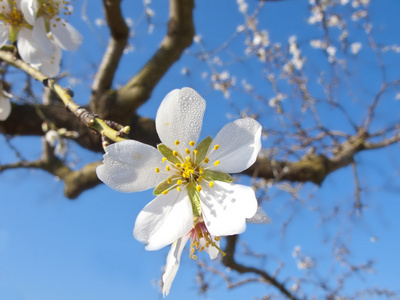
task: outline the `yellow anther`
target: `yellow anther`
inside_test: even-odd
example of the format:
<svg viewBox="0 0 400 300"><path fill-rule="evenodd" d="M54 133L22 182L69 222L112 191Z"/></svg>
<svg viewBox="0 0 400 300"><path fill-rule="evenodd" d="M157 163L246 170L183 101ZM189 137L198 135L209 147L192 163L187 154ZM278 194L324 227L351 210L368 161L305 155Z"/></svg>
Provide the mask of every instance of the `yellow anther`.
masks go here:
<svg viewBox="0 0 400 300"><path fill-rule="evenodd" d="M178 152L177 151L173 151L173 156L176 156L174 157L178 156Z"/></svg>
<svg viewBox="0 0 400 300"><path fill-rule="evenodd" d="M217 236L215 237L214 238L215 241L220 241L222 239L218 236Z"/></svg>
<svg viewBox="0 0 400 300"><path fill-rule="evenodd" d="M196 189L199 193L202 189L201 185L197 185Z"/></svg>
<svg viewBox="0 0 400 300"><path fill-rule="evenodd" d="M168 190L165 190L161 193L165 195L168 194Z"/></svg>
<svg viewBox="0 0 400 300"><path fill-rule="evenodd" d="M176 146L180 144L181 143L177 140L174 141L176 142L174 142Z"/></svg>
<svg viewBox="0 0 400 300"><path fill-rule="evenodd" d="M198 151L197 150L193 150L194 154L197 156L198 155Z"/></svg>
<svg viewBox="0 0 400 300"><path fill-rule="evenodd" d="M197 178L197 182L200 183L202 180L203 179L202 176L200 176Z"/></svg>
<svg viewBox="0 0 400 300"><path fill-rule="evenodd" d="M214 165L217 166L220 164L220 161L215 161Z"/></svg>
<svg viewBox="0 0 400 300"><path fill-rule="evenodd" d="M197 260L197 256L196 255L192 255L191 258L195 260Z"/></svg>
<svg viewBox="0 0 400 300"><path fill-rule="evenodd" d="M162 163L164 163L167 159L168 158L164 157L162 159Z"/></svg>
<svg viewBox="0 0 400 300"><path fill-rule="evenodd" d="M202 168L204 167L200 168L199 172L201 175L204 171L204 168Z"/></svg>
<svg viewBox="0 0 400 300"><path fill-rule="evenodd" d="M160 172L160 169L157 167L155 167L155 172L158 173Z"/></svg>
<svg viewBox="0 0 400 300"><path fill-rule="evenodd" d="M184 178L189 178L189 174L187 172L183 172L182 175Z"/></svg>
<svg viewBox="0 0 400 300"><path fill-rule="evenodd" d="M190 151L187 147L185 150L186 154L190 154Z"/></svg>
<svg viewBox="0 0 400 300"><path fill-rule="evenodd" d="M201 252L206 248L202 247L197 251Z"/></svg>
<svg viewBox="0 0 400 300"><path fill-rule="evenodd" d="M209 158L207 156L204 160L204 163L208 163L209 162Z"/></svg>
<svg viewBox="0 0 400 300"><path fill-rule="evenodd" d="M171 184L172 180L171 178L168 178L167 181L168 184Z"/></svg>
<svg viewBox="0 0 400 300"><path fill-rule="evenodd" d="M180 193L181 189L178 185L176 189L178 190L176 191L179 191Z"/></svg>
<svg viewBox="0 0 400 300"><path fill-rule="evenodd" d="M170 171L170 168L168 164L166 167L167 172L168 171Z"/></svg>
<svg viewBox="0 0 400 300"><path fill-rule="evenodd" d="M212 189L214 185L214 182L212 181L210 181L209 185Z"/></svg>
<svg viewBox="0 0 400 300"><path fill-rule="evenodd" d="M190 141L189 144L190 146L194 146L195 144L195 142L194 141Z"/></svg>
<svg viewBox="0 0 400 300"><path fill-rule="evenodd" d="M214 146L214 150L220 149L219 148L220 146L218 144Z"/></svg>
<svg viewBox="0 0 400 300"><path fill-rule="evenodd" d="M181 185L182 184L182 180L179 179L177 182L178 185Z"/></svg>
<svg viewBox="0 0 400 300"><path fill-rule="evenodd" d="M175 165L177 168L181 168L181 164L180 163L176 163Z"/></svg>
<svg viewBox="0 0 400 300"><path fill-rule="evenodd" d="M190 163L190 157L188 156L185 157L186 162Z"/></svg>

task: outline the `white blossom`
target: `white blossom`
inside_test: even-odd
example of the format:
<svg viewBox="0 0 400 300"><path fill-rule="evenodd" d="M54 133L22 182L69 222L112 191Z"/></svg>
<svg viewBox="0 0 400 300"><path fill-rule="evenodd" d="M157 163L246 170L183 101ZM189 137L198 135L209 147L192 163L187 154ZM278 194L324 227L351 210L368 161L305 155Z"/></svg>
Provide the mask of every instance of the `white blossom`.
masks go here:
<svg viewBox="0 0 400 300"><path fill-rule="evenodd" d="M46 132L45 138L47 142L50 146L54 148L54 154L58 156L64 157L66 155L67 149L67 145L66 140L62 137L58 131L54 130L50 130Z"/></svg>
<svg viewBox="0 0 400 300"><path fill-rule="evenodd" d="M257 210L257 201L252 187L232 183L232 179L228 173L239 173L253 164L261 147L261 124L250 118L239 119L224 126L214 139L208 137L198 142L205 109L205 100L196 92L188 87L180 90L174 90L165 97L158 110L156 118L156 129L162 143L155 148L133 140L128 140L107 146L103 162L97 169L97 176L109 186L121 192L136 192L156 187L153 192L156 196L139 214L135 222L134 233L135 238L146 244L146 250L156 250L173 243L172 249L179 248L178 252L171 250L167 263L166 276L173 279L176 273L181 251L188 238L188 234L200 223L204 225L203 232L209 234L213 241L215 237L242 233L246 227L246 219L253 217ZM173 271L168 271L171 265L175 266ZM171 281L164 281L165 286L169 285Z"/></svg>
<svg viewBox="0 0 400 300"><path fill-rule="evenodd" d="M0 0L0 14L1 18L0 25L0 48L4 46L8 40L12 43L16 42L17 44L18 51L22 59L28 63L38 63L39 61L36 50L38 46L33 39L33 33L29 26L30 26L21 10L21 1L14 1Z"/></svg>
<svg viewBox="0 0 400 300"><path fill-rule="evenodd" d="M350 47L352 54L357 55L361 49L362 48L362 44L358 42L354 42L356 43L352 43L350 46Z"/></svg>

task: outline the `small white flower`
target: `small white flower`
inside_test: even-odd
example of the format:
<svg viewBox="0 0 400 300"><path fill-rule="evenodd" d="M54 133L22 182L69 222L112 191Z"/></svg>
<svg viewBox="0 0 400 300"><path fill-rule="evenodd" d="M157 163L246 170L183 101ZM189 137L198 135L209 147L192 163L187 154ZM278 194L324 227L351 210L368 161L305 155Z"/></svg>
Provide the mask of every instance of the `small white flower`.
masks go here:
<svg viewBox="0 0 400 300"><path fill-rule="evenodd" d="M20 1L12 1L0 0L0 48L4 46L8 40L12 43L17 42L18 51L22 59L28 63L38 63L36 52L37 45L33 42L32 34L33 34L31 29L21 10L21 6Z"/></svg>
<svg viewBox="0 0 400 300"><path fill-rule="evenodd" d="M173 247L182 249L192 229L202 225L211 238L242 233L246 227L246 219L253 217L257 210L257 201L252 187L232 183L232 178L226 173L238 173L250 167L255 161L261 146L261 124L250 118L239 119L224 126L214 139L208 137L198 142L206 104L204 99L193 89L184 88L180 90L174 90L165 97L158 110L156 118L156 129L162 143L157 148L132 140L128 140L107 146L102 165L97 168L97 176L106 184L116 190L123 192L135 192L154 188L154 193L157 197L140 212L135 222L134 237L145 244L147 250L157 250L176 241ZM180 253L172 250L175 261L179 264ZM173 279L177 271L166 271L167 277ZM172 265L167 262L167 269Z"/></svg>
<svg viewBox="0 0 400 300"><path fill-rule="evenodd" d="M357 55L361 49L362 48L362 44L358 42L354 42L356 43L352 43L350 46L352 54Z"/></svg>
<svg viewBox="0 0 400 300"><path fill-rule="evenodd" d="M193 215L204 218L207 227L212 235L228 235L240 233L245 230L245 219L253 216L258 208L254 192L250 187L231 183L232 179L227 173L238 173L250 167L255 161L261 146L261 124L250 118L239 119L224 126L214 139L208 137L198 143L205 106L205 101L198 93L188 87L169 93L162 102L156 115L156 129L162 143L156 148L133 140L123 141L106 147L103 164L97 168L97 176L110 187L123 192L136 192L155 187L154 194L158 196L145 207L138 217L135 226L135 237L147 244L146 248L150 250L159 249L173 242L188 232L192 227ZM171 223L170 226L161 226L162 223ZM159 224L155 228L152 224ZM158 211L163 207L163 211Z"/></svg>
<svg viewBox="0 0 400 300"><path fill-rule="evenodd" d="M11 112L11 105L9 97L8 97L4 95L0 91L0 121L3 121L7 119Z"/></svg>
<svg viewBox="0 0 400 300"><path fill-rule="evenodd" d="M48 130L50 131L46 132L45 138L47 142L50 146L54 148L54 154L58 156L64 157L65 156L67 151L67 147L66 140L60 136L59 132L58 132L54 130Z"/></svg>

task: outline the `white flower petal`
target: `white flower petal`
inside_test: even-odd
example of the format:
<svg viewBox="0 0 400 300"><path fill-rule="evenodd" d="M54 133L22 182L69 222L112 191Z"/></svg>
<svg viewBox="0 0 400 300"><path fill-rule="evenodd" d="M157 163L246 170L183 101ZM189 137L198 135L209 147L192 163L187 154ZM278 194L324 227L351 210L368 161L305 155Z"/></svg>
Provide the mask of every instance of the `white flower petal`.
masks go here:
<svg viewBox="0 0 400 300"><path fill-rule="evenodd" d="M99 179L115 190L123 192L134 192L146 190L155 186L165 179L165 175L155 172L155 167L161 163L162 157L161 153L153 147L133 140L129 140L109 145L106 149L106 153L104 156L103 165L100 165L96 170Z"/></svg>
<svg viewBox="0 0 400 300"><path fill-rule="evenodd" d="M226 173L238 173L248 168L254 163L261 148L261 125L253 119L249 118L243 118L227 124L223 127L214 139L210 147L211 150L217 144L220 146L218 150L212 152L209 156L210 162L221 161L217 167L213 166L212 170L220 171Z"/></svg>
<svg viewBox="0 0 400 300"><path fill-rule="evenodd" d="M4 46L6 43L8 39L9 33L9 27L5 25L3 24L5 23L0 23L0 48Z"/></svg>
<svg viewBox="0 0 400 300"><path fill-rule="evenodd" d="M215 236L222 236L242 233L246 227L246 218L251 218L257 212L257 202L253 188L246 186L237 184L220 182L215 181L213 189L205 185L200 193L201 207L205 223L210 233Z"/></svg>
<svg viewBox="0 0 400 300"><path fill-rule="evenodd" d="M7 119L11 112L11 104L9 99L5 97L1 96L0 97L0 121L3 121Z"/></svg>
<svg viewBox="0 0 400 300"><path fill-rule="evenodd" d="M181 256L183 250L185 245L189 238L189 234L175 241L172 245L167 257L165 269L165 272L162 277L163 285L163 295L164 297L168 295L173 281L179 268Z"/></svg>
<svg viewBox="0 0 400 300"><path fill-rule="evenodd" d="M134 237L138 240L147 244L145 249L151 251L160 249L165 246L170 244L187 234L191 230L193 222L193 216L191 204L185 189L180 192L176 190L171 190L168 194L159 196L149 203L139 214L136 220L134 230Z"/></svg>
<svg viewBox="0 0 400 300"><path fill-rule="evenodd" d="M32 31L32 36L38 46L39 44L42 50L49 55L52 53L52 43L47 35L45 24L43 17L40 17L35 20L34 25Z"/></svg>
<svg viewBox="0 0 400 300"><path fill-rule="evenodd" d="M187 147L188 143L191 141L197 142L200 134L206 104L205 101L197 92L190 88L183 88L180 90L173 90L166 96L160 105L156 118L156 129L162 143L170 147L174 145L175 140L180 140L182 147Z"/></svg>
<svg viewBox="0 0 400 300"><path fill-rule="evenodd" d="M31 25L33 25L34 24L38 9L39 3L37 0L21 0L21 10L23 14L26 21Z"/></svg>
<svg viewBox="0 0 400 300"><path fill-rule="evenodd" d="M46 56L42 58L42 63L40 67L41 72L45 74L50 77L54 77L58 74L60 70L60 66L61 56L62 55L61 50L58 46L57 46L53 44L50 46L52 47L52 51L50 56L48 55L44 55Z"/></svg>
<svg viewBox="0 0 400 300"><path fill-rule="evenodd" d="M17 45L19 54L24 61L31 64L41 64L40 58L40 54L38 48L38 47L35 42L32 35L32 30L22 27L18 34Z"/></svg>
<svg viewBox="0 0 400 300"><path fill-rule="evenodd" d="M204 247L204 250L208 253L211 260L212 260L216 259L219 253L220 253L218 249L215 247L211 245L206 246L206 242L204 238L202 238L201 237L200 242L201 247ZM212 238L215 243L218 247L220 246L220 242L215 240L213 235Z"/></svg>
<svg viewBox="0 0 400 300"><path fill-rule="evenodd" d="M72 26L67 22L63 20L57 21L51 18L50 23L50 27L55 41L58 46L65 50L72 51L76 51L82 42L82 37L80 33Z"/></svg>

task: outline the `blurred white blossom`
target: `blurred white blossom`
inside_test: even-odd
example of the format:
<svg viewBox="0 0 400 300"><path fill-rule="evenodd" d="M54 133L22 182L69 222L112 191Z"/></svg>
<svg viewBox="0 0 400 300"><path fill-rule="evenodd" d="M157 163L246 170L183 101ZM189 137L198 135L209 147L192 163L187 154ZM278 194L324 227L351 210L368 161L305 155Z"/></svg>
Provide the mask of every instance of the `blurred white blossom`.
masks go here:
<svg viewBox="0 0 400 300"><path fill-rule="evenodd" d="M362 44L358 42L354 42L356 43L352 43L350 46L350 47L352 54L357 55L361 49L362 48Z"/></svg>

